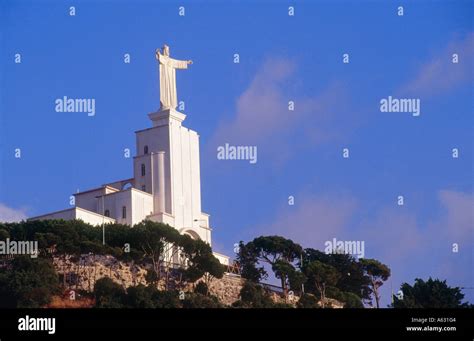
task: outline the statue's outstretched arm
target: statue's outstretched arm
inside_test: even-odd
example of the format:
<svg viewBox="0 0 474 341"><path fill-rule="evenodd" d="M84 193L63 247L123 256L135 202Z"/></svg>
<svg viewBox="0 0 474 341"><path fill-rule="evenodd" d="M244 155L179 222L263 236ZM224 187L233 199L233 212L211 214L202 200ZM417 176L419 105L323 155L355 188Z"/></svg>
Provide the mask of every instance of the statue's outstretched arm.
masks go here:
<svg viewBox="0 0 474 341"><path fill-rule="evenodd" d="M192 64L192 61L190 60L183 60L169 59L170 62L173 68L180 69L187 69L188 65Z"/></svg>

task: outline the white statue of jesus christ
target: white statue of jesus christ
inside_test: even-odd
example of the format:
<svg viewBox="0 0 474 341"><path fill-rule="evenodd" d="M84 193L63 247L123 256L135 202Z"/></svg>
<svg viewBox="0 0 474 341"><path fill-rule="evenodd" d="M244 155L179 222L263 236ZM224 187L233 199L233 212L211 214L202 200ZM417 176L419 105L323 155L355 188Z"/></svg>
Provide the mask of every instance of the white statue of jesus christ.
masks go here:
<svg viewBox="0 0 474 341"><path fill-rule="evenodd" d="M170 58L169 46L165 45L163 47L163 53L160 52L160 48L156 50L156 58L159 62L160 86L160 102L161 106L160 110L171 109L175 109L177 106L177 97L176 82L175 69L187 69L188 65L193 63L191 60L183 61Z"/></svg>

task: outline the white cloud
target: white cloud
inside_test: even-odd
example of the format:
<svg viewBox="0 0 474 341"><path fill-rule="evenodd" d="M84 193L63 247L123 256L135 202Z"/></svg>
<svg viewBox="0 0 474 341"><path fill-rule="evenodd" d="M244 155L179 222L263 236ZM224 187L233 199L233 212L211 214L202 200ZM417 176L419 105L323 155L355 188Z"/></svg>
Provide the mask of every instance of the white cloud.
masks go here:
<svg viewBox="0 0 474 341"><path fill-rule="evenodd" d="M1 203L0 204L0 222L15 222L23 220L26 220L27 216L26 211L25 209L17 209L11 208Z"/></svg>
<svg viewBox="0 0 474 341"><path fill-rule="evenodd" d="M435 231L438 236L444 238L450 238L453 242L457 242L461 243L472 239L474 235L474 195L472 194L448 190L442 190L438 192L438 197L442 205L444 210L442 219L433 223L432 230Z"/></svg>
<svg viewBox="0 0 474 341"><path fill-rule="evenodd" d="M324 248L324 242L336 238L342 238L343 234L358 206L357 200L351 196L339 193L338 194L310 195L297 195L295 198L296 205L292 206L286 205L280 208L277 215L270 224L256 227L258 234L277 234L291 239L305 247L320 249Z"/></svg>
<svg viewBox="0 0 474 341"><path fill-rule="evenodd" d="M349 121L347 114L351 109L347 105L347 94L344 87L340 83L332 82L320 93L315 96L304 96L295 88L300 82L296 74L296 63L292 60L280 58L273 58L265 61L248 86L237 100L235 114L232 119L221 122L210 142L210 147L214 150L216 146L222 145L226 143L241 145L258 145L259 152L278 160L284 159L291 153L296 153L297 149L317 145L340 136L347 136L346 126ZM288 109L288 101L293 101L295 105L294 112Z"/></svg>
<svg viewBox="0 0 474 341"><path fill-rule="evenodd" d="M417 74L408 83L401 87L400 92L405 95L418 96L432 96L452 89L462 83L473 80L472 64L474 59L474 33L470 32L464 39L450 42L439 54L423 64ZM459 58L459 63L452 63L452 54L458 54Z"/></svg>

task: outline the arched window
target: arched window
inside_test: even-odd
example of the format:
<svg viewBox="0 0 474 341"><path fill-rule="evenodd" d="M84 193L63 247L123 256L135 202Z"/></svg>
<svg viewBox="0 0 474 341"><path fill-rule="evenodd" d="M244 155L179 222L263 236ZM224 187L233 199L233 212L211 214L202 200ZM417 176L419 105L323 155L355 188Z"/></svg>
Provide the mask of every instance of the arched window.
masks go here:
<svg viewBox="0 0 474 341"><path fill-rule="evenodd" d="M144 147L144 154L148 154L148 147L146 144Z"/></svg>
<svg viewBox="0 0 474 341"><path fill-rule="evenodd" d="M123 206L122 209L122 218L125 219L126 219L126 206Z"/></svg>
<svg viewBox="0 0 474 341"><path fill-rule="evenodd" d="M141 175L144 176L145 176L145 164L141 164Z"/></svg>
<svg viewBox="0 0 474 341"><path fill-rule="evenodd" d="M104 214L106 217L110 217L110 212L107 208L107 211L106 209Z"/></svg>
<svg viewBox="0 0 474 341"><path fill-rule="evenodd" d="M131 183L132 182L128 182L124 184L123 183L122 190L126 190L133 187Z"/></svg>

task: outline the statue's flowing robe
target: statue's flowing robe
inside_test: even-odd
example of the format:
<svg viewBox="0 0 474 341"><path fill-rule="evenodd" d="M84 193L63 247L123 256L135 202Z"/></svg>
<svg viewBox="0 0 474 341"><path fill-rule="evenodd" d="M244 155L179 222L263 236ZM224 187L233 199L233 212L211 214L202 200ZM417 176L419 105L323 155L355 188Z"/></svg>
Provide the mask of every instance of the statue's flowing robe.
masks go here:
<svg viewBox="0 0 474 341"><path fill-rule="evenodd" d="M157 55L159 63L160 83L160 97L161 109L175 109L177 106L177 97L176 82L175 69L187 69L188 65L186 61L177 60L161 54Z"/></svg>

